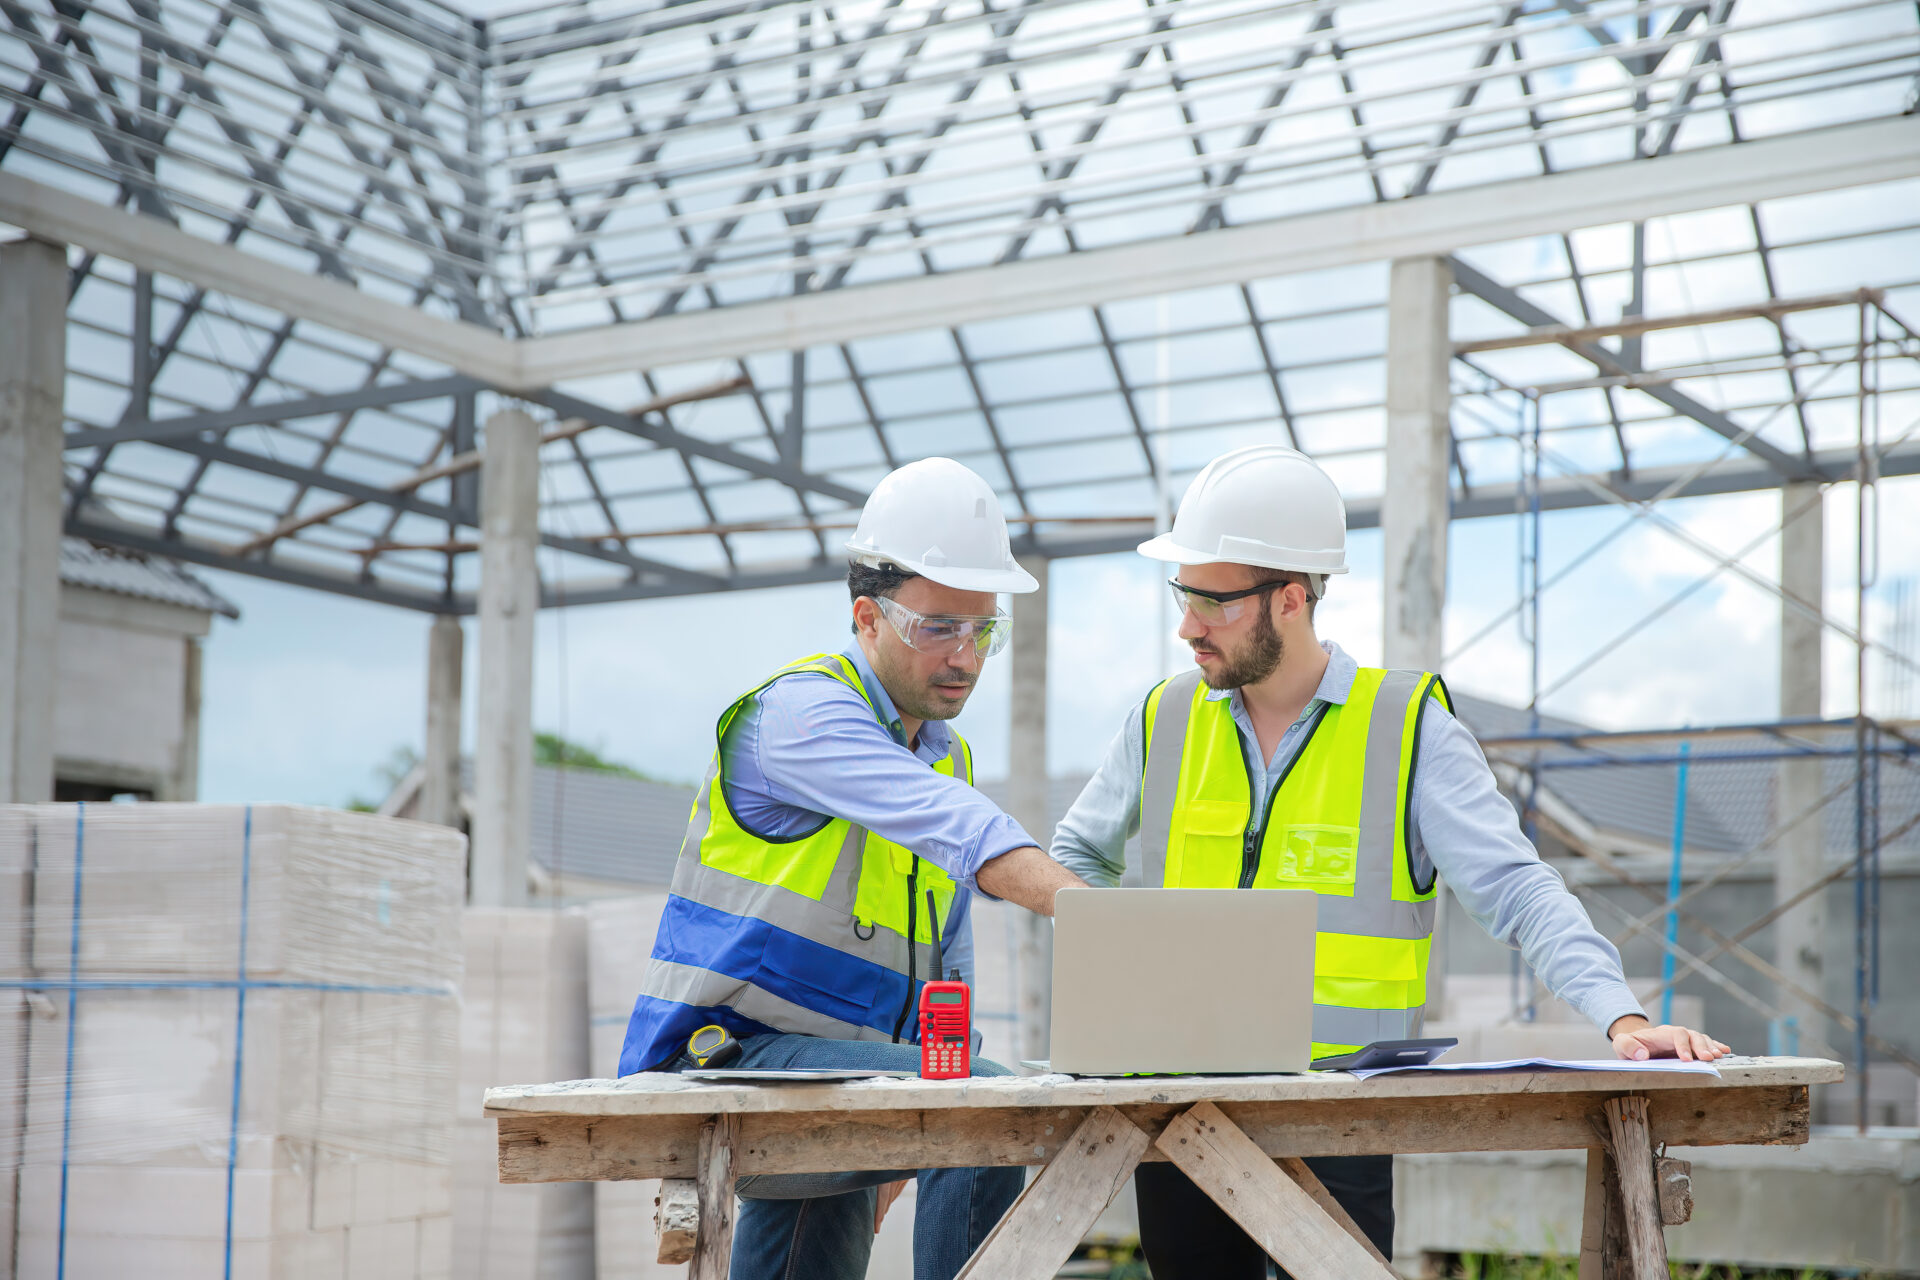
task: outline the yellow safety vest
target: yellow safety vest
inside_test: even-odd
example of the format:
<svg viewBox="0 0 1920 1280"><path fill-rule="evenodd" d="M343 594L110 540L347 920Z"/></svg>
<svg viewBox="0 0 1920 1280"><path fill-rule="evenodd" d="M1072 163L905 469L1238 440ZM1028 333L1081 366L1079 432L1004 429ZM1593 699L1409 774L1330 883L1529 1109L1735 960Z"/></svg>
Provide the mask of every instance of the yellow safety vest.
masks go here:
<svg viewBox="0 0 1920 1280"><path fill-rule="evenodd" d="M917 990L938 973L938 930L949 914L957 888L944 869L844 819L826 819L809 834L777 838L756 834L735 816L728 804L718 751L694 807L622 1057L622 1074L653 1067L670 1058L700 1026L717 1021L739 1035L780 1031L843 1039L911 1040L917 1037ZM853 664L840 654L820 654L792 663L733 703L718 720L717 741L723 744L730 723L774 681L807 671L837 679L873 705ZM956 732L950 754L932 768L972 784L971 750Z"/></svg>
<svg viewBox="0 0 1920 1280"><path fill-rule="evenodd" d="M1167 680L1150 692L1145 709L1141 818L1144 883L1149 886L1308 889L1318 895L1313 1023L1314 1057L1349 1052L1371 1042L1418 1037L1424 1017L1426 976L1434 919L1435 882L1415 883L1409 856L1409 803L1422 711L1429 696L1451 708L1443 682L1430 673L1361 668L1345 704L1322 704L1305 729L1305 739L1259 815L1253 812L1249 767L1228 699L1209 700L1198 670Z"/></svg>

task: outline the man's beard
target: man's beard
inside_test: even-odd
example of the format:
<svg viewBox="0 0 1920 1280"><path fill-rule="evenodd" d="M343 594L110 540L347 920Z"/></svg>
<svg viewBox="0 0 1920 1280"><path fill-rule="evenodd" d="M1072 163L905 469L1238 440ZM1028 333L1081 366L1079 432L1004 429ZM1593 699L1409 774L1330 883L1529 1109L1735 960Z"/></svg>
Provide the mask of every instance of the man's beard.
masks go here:
<svg viewBox="0 0 1920 1280"><path fill-rule="evenodd" d="M1232 689L1258 683L1271 675L1284 656L1284 643L1265 608L1260 608L1252 633L1243 649L1231 655L1217 648L1211 650L1221 656L1221 663L1215 671L1202 668L1204 681L1213 689Z"/></svg>

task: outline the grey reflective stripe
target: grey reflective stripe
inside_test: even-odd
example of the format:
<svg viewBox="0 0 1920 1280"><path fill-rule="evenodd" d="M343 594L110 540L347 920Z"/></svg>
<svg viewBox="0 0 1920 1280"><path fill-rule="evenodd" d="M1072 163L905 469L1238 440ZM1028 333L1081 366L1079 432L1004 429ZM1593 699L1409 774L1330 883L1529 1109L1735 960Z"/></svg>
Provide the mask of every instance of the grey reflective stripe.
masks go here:
<svg viewBox="0 0 1920 1280"><path fill-rule="evenodd" d="M744 1016L778 1031L838 1039L891 1040L890 1033L836 1019L794 1003L740 979L705 968L653 959L647 964L640 994L696 1007L727 1007Z"/></svg>
<svg viewBox="0 0 1920 1280"><path fill-rule="evenodd" d="M907 942L901 934L874 923L857 933L850 902L845 910L779 886L755 881L701 863L697 858L683 858L675 874L672 893L683 899L733 915L760 920L805 939L904 974L907 969Z"/></svg>
<svg viewBox="0 0 1920 1280"><path fill-rule="evenodd" d="M711 823L710 799L714 784L719 772L719 757L717 753L697 793L696 802L680 851L680 857L683 862L691 853L697 859L698 849L708 833Z"/></svg>
<svg viewBox="0 0 1920 1280"><path fill-rule="evenodd" d="M1404 1010L1383 1010L1317 1004L1313 1006L1312 1039L1319 1044L1363 1046L1380 1041L1418 1038L1424 1022L1424 1007Z"/></svg>
<svg viewBox="0 0 1920 1280"><path fill-rule="evenodd" d="M1377 915L1381 905L1393 902L1393 859L1400 822L1399 804L1400 762L1408 705L1421 684L1421 672L1394 670L1385 674L1374 698L1368 730L1359 821L1355 900L1366 903Z"/></svg>
<svg viewBox="0 0 1920 1280"><path fill-rule="evenodd" d="M1317 931L1393 939L1419 940L1432 935L1436 915L1434 898L1419 902L1385 901L1321 894L1318 898Z"/></svg>
<svg viewBox="0 0 1920 1280"><path fill-rule="evenodd" d="M1186 737L1191 718L1195 692L1202 674L1196 669L1166 680L1156 711L1151 740L1146 743L1143 768L1140 833L1142 856L1142 884L1147 887L1163 887L1170 825L1176 799Z"/></svg>

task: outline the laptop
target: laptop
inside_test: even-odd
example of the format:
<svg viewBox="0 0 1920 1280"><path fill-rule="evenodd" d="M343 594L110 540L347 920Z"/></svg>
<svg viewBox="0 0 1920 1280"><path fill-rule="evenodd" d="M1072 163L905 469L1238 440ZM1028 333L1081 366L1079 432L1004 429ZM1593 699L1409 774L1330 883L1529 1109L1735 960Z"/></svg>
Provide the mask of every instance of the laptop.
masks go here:
<svg viewBox="0 0 1920 1280"><path fill-rule="evenodd" d="M1049 1070L1080 1075L1273 1073L1307 1071L1310 1062L1317 895L1303 890L1071 888L1056 895Z"/></svg>

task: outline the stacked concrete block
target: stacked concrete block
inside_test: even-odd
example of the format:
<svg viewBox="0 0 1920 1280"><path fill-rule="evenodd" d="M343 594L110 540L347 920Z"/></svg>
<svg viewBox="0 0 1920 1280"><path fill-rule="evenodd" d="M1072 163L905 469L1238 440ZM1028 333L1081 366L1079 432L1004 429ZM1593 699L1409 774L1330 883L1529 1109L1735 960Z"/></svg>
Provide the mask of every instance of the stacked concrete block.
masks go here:
<svg viewBox="0 0 1920 1280"><path fill-rule="evenodd" d="M455 1120L455 1273L463 1280L590 1280L593 1273L594 1239L593 1187L584 1183L502 1185L498 1178L497 1125L482 1114L486 1087L582 1078L588 1075L586 919L579 909L527 908L469 908L464 917L465 980L459 1033L460 1061Z"/></svg>
<svg viewBox="0 0 1920 1280"><path fill-rule="evenodd" d="M626 1028L667 897L664 890L598 901L587 906L588 1007L592 1044L587 1074L594 1077L615 1078ZM687 1275L686 1264L665 1265L657 1261L659 1243L654 1220L654 1201L660 1187L657 1179L594 1183L596 1277L600 1280L664 1280Z"/></svg>
<svg viewBox="0 0 1920 1280"><path fill-rule="evenodd" d="M49 805L0 808L0 988L14 999L0 1046L0 1157L7 1161L5 1248L20 1277L110 1275L435 1280L451 1276L450 1148L464 843L459 833L411 822L285 806Z"/></svg>

